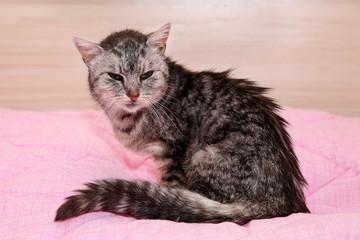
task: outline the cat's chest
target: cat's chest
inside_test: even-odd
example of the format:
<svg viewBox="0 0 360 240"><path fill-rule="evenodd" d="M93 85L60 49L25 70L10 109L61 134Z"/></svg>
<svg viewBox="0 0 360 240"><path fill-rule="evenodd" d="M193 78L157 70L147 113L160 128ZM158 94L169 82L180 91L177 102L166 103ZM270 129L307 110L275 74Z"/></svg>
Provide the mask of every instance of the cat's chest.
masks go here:
<svg viewBox="0 0 360 240"><path fill-rule="evenodd" d="M127 148L132 150L136 152L144 152L149 153L154 156L161 156L165 151L165 145L162 141L156 140L152 137L148 127L146 125L147 121L143 119L139 119L139 120L135 122L131 121L127 122L118 122L114 124L114 129L115 135L119 142Z"/></svg>
<svg viewBox="0 0 360 240"><path fill-rule="evenodd" d="M116 135L117 138L121 144L135 152L145 152L150 154L154 156L162 156L164 153L166 148L164 143L160 141L156 141L145 138L138 135L134 136L133 135L121 132L117 132Z"/></svg>

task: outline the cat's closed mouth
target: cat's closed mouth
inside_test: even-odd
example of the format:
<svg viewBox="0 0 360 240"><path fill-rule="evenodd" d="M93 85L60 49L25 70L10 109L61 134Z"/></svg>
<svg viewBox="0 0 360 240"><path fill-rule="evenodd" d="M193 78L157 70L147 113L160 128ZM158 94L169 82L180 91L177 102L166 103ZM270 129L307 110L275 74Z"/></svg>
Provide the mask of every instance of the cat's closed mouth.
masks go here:
<svg viewBox="0 0 360 240"><path fill-rule="evenodd" d="M137 104L133 102L126 104L126 107L131 108L133 108L137 106Z"/></svg>

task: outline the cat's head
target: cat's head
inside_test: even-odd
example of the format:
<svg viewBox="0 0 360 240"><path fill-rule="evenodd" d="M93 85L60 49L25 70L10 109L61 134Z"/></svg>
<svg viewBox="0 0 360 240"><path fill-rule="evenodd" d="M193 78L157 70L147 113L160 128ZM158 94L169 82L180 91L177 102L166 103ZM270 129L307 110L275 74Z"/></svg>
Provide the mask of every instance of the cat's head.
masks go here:
<svg viewBox="0 0 360 240"><path fill-rule="evenodd" d="M134 30L126 30L113 33L106 38L99 44L94 43L75 37L74 42L89 70L89 84L91 93L94 98L108 114L124 113L128 112L132 113L149 106L159 101L164 95L167 89L168 83L168 69L164 53L171 24L167 23L155 32L146 35Z"/></svg>

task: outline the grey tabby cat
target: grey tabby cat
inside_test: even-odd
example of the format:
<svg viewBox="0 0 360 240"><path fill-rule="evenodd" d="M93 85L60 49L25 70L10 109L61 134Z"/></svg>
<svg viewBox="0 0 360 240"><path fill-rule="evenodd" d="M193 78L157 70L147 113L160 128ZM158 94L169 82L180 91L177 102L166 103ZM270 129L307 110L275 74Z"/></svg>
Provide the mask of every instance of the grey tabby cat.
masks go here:
<svg viewBox="0 0 360 240"><path fill-rule="evenodd" d="M275 113L279 107L270 99L263 95L266 89L257 86L248 80L231 78L228 72L192 72L164 55L170 28L169 23L154 32L146 35L134 30L126 30L113 33L98 44L79 39L74 39L75 44L80 52L89 70L89 85L92 96L101 105L111 122L117 138L125 146L134 151L151 153L159 163L162 181L161 185L149 182L135 180L129 181L118 179L99 180L78 191L76 195L70 196L57 212L56 221L63 220L93 211L105 211L132 216L139 219L164 219L182 222L208 222L213 223L230 221L242 224L254 219L270 218L300 212L308 213L302 188L306 183L299 169L298 162L291 145L290 139L284 128L286 121Z"/></svg>

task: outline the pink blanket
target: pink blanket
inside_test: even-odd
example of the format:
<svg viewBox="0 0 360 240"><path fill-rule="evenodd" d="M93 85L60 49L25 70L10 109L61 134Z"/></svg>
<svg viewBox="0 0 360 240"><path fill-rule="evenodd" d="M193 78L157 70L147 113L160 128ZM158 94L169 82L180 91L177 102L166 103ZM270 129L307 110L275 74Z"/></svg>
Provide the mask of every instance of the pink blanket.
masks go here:
<svg viewBox="0 0 360 240"><path fill-rule="evenodd" d="M91 110L87 111L71 111L37 112L0 109L0 239L60 239L64 240L75 239L194 239L214 239L218 240L247 239L360 239L360 118L344 118L317 111L287 109L281 114L292 124L289 128L303 173L308 182L308 187L305 191L307 203L313 214L294 214L287 217L252 221L243 227L232 223L210 224L189 224L158 220L136 220L132 218L103 212L90 213L64 222L55 223L53 219L57 208L73 190L82 187L82 183L98 179L112 177L129 179L134 178L158 181L156 165L150 156L142 156L128 151L115 140L110 125L102 113Z"/></svg>

